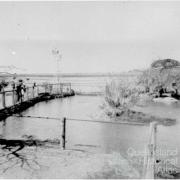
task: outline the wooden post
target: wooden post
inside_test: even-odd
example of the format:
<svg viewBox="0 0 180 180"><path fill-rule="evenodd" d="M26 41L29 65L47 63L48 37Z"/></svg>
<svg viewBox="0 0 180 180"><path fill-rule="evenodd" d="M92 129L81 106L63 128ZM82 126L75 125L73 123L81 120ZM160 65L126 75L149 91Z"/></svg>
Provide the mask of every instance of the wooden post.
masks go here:
<svg viewBox="0 0 180 180"><path fill-rule="evenodd" d="M24 102L23 101L23 99L22 92L19 94L21 94L20 99L20 103Z"/></svg>
<svg viewBox="0 0 180 180"><path fill-rule="evenodd" d="M52 94L52 90L53 86L51 83L49 87L50 87L50 94Z"/></svg>
<svg viewBox="0 0 180 180"><path fill-rule="evenodd" d="M2 100L3 106L5 109L6 105L5 99L6 101L5 95L5 91L3 89L2 96Z"/></svg>
<svg viewBox="0 0 180 180"><path fill-rule="evenodd" d="M65 85L61 84L61 92L60 92L63 96L63 90L64 86Z"/></svg>
<svg viewBox="0 0 180 180"><path fill-rule="evenodd" d="M15 105L15 90L13 88L12 95L13 105Z"/></svg>
<svg viewBox="0 0 180 180"><path fill-rule="evenodd" d="M29 87L27 87L26 90L27 96L27 100L29 100Z"/></svg>
<svg viewBox="0 0 180 180"><path fill-rule="evenodd" d="M59 83L58 87L59 85L59 89L58 94L61 94L61 83Z"/></svg>
<svg viewBox="0 0 180 180"><path fill-rule="evenodd" d="M146 166L145 171L145 178L148 179L154 179L155 173L156 157L156 136L157 128L157 124L156 122L152 122L150 125L150 136L148 145L147 150L148 150L147 153L148 153L147 156L147 161L145 165Z"/></svg>
<svg viewBox="0 0 180 180"><path fill-rule="evenodd" d="M63 127L62 132L62 145L64 151L66 147L66 118L63 118L63 125L62 129Z"/></svg>
<svg viewBox="0 0 180 180"><path fill-rule="evenodd" d="M37 97L39 94L39 86L37 86Z"/></svg>
<svg viewBox="0 0 180 180"><path fill-rule="evenodd" d="M32 98L34 98L35 94L34 90L35 91L34 85L32 88Z"/></svg>
<svg viewBox="0 0 180 180"><path fill-rule="evenodd" d="M70 85L69 89L70 87L70 94L71 92L71 82Z"/></svg>

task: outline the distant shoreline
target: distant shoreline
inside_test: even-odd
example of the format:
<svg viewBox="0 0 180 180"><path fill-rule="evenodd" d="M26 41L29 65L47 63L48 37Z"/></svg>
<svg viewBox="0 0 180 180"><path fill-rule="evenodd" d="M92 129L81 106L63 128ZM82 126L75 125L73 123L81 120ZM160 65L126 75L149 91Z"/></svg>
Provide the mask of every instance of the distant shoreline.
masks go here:
<svg viewBox="0 0 180 180"><path fill-rule="evenodd" d="M109 77L113 76L111 77L122 76L134 76L139 75L143 72L141 71L130 71L132 72L116 73L65 73L59 74L60 77ZM4 74L0 74L0 77L14 77L12 76L21 77L54 77L58 75L56 73L28 73L20 74L16 74L2 73Z"/></svg>

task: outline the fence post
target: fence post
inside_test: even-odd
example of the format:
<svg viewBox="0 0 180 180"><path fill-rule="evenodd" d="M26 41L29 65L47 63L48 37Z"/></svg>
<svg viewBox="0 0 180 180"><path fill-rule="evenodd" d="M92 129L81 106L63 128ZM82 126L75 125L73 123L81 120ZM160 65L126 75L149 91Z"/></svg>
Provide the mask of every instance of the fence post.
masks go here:
<svg viewBox="0 0 180 180"><path fill-rule="evenodd" d="M34 85L32 88L32 96L34 99L35 94L34 90L35 91Z"/></svg>
<svg viewBox="0 0 180 180"><path fill-rule="evenodd" d="M157 122L152 122L150 125L150 136L147 149L148 150L147 153L147 161L145 165L146 166L145 171L145 178L148 179L154 179L155 177L155 170L156 166L155 168L156 162L156 140L157 126Z"/></svg>
<svg viewBox="0 0 180 180"><path fill-rule="evenodd" d="M27 87L26 90L27 96L27 100L29 100L29 87Z"/></svg>
<svg viewBox="0 0 180 180"><path fill-rule="evenodd" d="M62 127L63 125L62 129L63 127L62 132L62 146L64 151L66 147L66 119L64 116L63 120L63 124Z"/></svg>
<svg viewBox="0 0 180 180"><path fill-rule="evenodd" d="M3 89L2 96L2 100L3 106L5 109L6 105L5 99L6 101L5 96L5 91Z"/></svg>
<svg viewBox="0 0 180 180"><path fill-rule="evenodd" d="M53 86L51 83L49 86L49 90L50 94L52 94L52 90Z"/></svg>
<svg viewBox="0 0 180 180"><path fill-rule="evenodd" d="M39 86L37 86L37 97L39 94Z"/></svg>
<svg viewBox="0 0 180 180"><path fill-rule="evenodd" d="M64 86L65 85L61 84L61 93L63 96L63 90Z"/></svg>
<svg viewBox="0 0 180 180"><path fill-rule="evenodd" d="M13 98L12 96L13 101L13 105L15 105L15 90L13 88L12 94Z"/></svg>
<svg viewBox="0 0 180 180"><path fill-rule="evenodd" d="M71 94L71 82L69 86L70 86L69 89L70 87L70 92Z"/></svg>

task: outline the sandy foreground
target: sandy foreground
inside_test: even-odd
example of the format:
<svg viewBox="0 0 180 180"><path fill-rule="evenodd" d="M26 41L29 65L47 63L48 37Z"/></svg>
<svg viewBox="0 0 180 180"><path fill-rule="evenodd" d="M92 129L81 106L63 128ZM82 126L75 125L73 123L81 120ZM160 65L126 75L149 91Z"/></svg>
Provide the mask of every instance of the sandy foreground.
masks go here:
<svg viewBox="0 0 180 180"><path fill-rule="evenodd" d="M1 178L83 178L81 179L90 178L140 178L140 175L138 171L130 165L131 164L118 153L105 154L99 153L90 152L79 150L63 150L58 147L49 148L41 147L27 147L22 150L18 152L18 156L14 156L13 154L9 154L9 150L1 150L0 175Z"/></svg>

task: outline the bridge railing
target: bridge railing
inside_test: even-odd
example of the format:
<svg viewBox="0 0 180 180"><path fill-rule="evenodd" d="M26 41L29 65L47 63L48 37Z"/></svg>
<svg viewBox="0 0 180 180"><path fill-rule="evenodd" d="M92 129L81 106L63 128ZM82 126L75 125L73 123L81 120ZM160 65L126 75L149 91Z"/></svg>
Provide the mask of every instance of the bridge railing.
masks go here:
<svg viewBox="0 0 180 180"><path fill-rule="evenodd" d="M21 98L18 99L17 89L5 91L0 92L0 109L3 109L7 107L12 106L21 102L29 100L39 96L39 94L45 93L56 94L61 94L71 92L71 83L61 83L59 84L45 84L37 85L34 87L28 87L28 85L25 89L25 91L23 91L22 98Z"/></svg>

